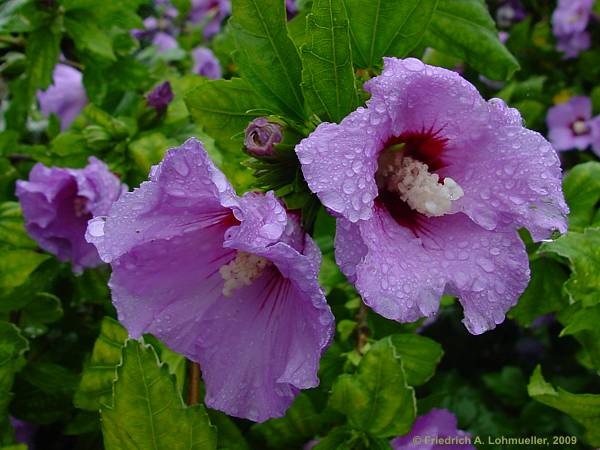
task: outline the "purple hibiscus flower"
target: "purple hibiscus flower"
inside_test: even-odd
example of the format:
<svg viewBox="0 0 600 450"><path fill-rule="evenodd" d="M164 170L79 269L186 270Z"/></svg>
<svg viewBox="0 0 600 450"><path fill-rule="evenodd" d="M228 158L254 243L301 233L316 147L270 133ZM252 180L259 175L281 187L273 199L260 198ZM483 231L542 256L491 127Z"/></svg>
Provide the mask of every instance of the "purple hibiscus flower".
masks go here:
<svg viewBox="0 0 600 450"><path fill-rule="evenodd" d="M583 150L587 148L591 145L595 152L600 156L600 134L596 130L600 131L600 115L592 119L592 103L589 97L581 96L577 96L572 98L567 102L554 106L548 111L547 118L548 133L549 139L557 150L561 151L575 149Z"/></svg>
<svg viewBox="0 0 600 450"><path fill-rule="evenodd" d="M36 164L31 170L28 181L17 180L16 194L19 199L25 220L25 227L32 238L37 241L41 248L55 255L62 261L71 260L73 271L79 272L84 268L98 266L101 261L94 246L86 242L85 235L88 220L95 216L106 214L112 204L126 188L104 163L91 156L88 165L82 169L72 169L53 167L49 168L40 163Z"/></svg>
<svg viewBox="0 0 600 450"><path fill-rule="evenodd" d="M561 189L561 169L555 150L540 134L524 128L519 113L497 98L486 102L474 87L455 72L426 65L415 59L385 58L384 72L364 85L372 95L367 108L358 108L339 124L323 123L296 147L306 181L311 189L337 218L336 259L342 270L357 288L366 304L385 317L403 322L410 322L435 315L442 293L459 297L465 316L464 322L470 333L479 334L502 322L508 309L515 304L529 280L528 256L516 229L527 227L535 240L547 239L553 230L566 231L567 208Z"/></svg>
<svg viewBox="0 0 600 450"><path fill-rule="evenodd" d="M53 74L53 84L45 91L38 91L37 96L42 113L47 116L54 112L59 118L61 123L61 129L65 130L80 113L88 101L82 79L82 73L76 69L67 65L58 63L55 67Z"/></svg>
<svg viewBox="0 0 600 450"><path fill-rule="evenodd" d="M268 156L272 156L274 151L274 145L281 142L282 138L283 138L281 126L277 123L269 122L267 118L263 117L259 117L252 121L245 130L245 134L244 145L247 151L252 155L257 157Z"/></svg>
<svg viewBox="0 0 600 450"><path fill-rule="evenodd" d="M444 409L432 409L429 413L418 417L415 421L409 434L393 439L390 443L393 450L475 450L475 448L471 443L471 434L457 429L457 419L452 413Z"/></svg>
<svg viewBox="0 0 600 450"><path fill-rule="evenodd" d="M230 0L191 0L191 9L189 15L189 20L194 24L204 24L204 29L203 31L205 38L209 39L220 31L222 21L231 14L231 4Z"/></svg>
<svg viewBox="0 0 600 450"><path fill-rule="evenodd" d="M221 67L219 61L214 54L211 49L204 47L198 47L193 49L191 53L194 64L192 69L194 73L210 79L218 79L222 77Z"/></svg>
<svg viewBox="0 0 600 450"><path fill-rule="evenodd" d="M554 11L552 17L552 22L553 32L557 40L557 50L565 53L565 59L576 57L582 51L588 49L591 43L590 35L585 30L588 24L592 11L594 0L559 0L557 7Z"/></svg>
<svg viewBox="0 0 600 450"><path fill-rule="evenodd" d="M113 272L110 283L113 300L120 319L133 338L151 332L174 350L200 364L207 391L205 401L208 406L236 416L256 421L282 416L300 390L318 385L317 373L320 356L329 343L333 332L333 317L317 281L321 254L310 237L301 230L297 217L288 214L272 192L265 194L251 193L238 197L224 175L214 166L200 142L192 138L179 147L168 151L163 161L152 169L149 180L114 204L107 218L97 218L89 223L87 238L96 245L103 260L112 264Z"/></svg>

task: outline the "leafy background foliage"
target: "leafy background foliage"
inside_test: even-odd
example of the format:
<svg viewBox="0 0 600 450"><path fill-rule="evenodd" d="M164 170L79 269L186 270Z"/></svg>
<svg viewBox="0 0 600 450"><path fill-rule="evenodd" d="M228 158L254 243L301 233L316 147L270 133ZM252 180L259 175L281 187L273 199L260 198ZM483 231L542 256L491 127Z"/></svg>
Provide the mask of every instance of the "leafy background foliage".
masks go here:
<svg viewBox="0 0 600 450"><path fill-rule="evenodd" d="M180 50L158 54L155 48L142 46L129 30L143 28L143 18L155 13L153 4L145 0L82 0L6 0L0 4L0 97L2 101L0 135L0 448L17 448L8 415L39 425L35 438L40 448L117 449L142 448L228 449L300 448L313 439L319 439L316 449L353 448L389 448L389 439L409 431L415 418L434 407L448 408L458 417L459 427L479 436L577 436L578 443L568 448L600 447L600 211L600 164L590 152L563 154L565 195L571 209L569 234L536 246L522 233L531 257L532 281L505 323L482 336L469 336L460 323L461 312L454 299L443 297L440 315L434 323L397 324L367 311L335 266L332 240L334 224L308 191L299 171L292 147L321 121L339 121L367 98L361 83L382 70L382 56L417 56L432 64L461 69L486 97L498 96L520 110L528 127L545 132L545 111L564 95L591 94L595 112L600 114L600 46L592 47L571 64L563 64L554 46L549 20L555 2L524 1L529 17L511 27L506 47L500 43L493 15L501 2L476 0L298 0L299 14L288 22L283 0L233 0L233 16L210 44L222 63L226 79L210 80L191 74L189 50L202 41L202 27L186 29L178 36ZM302 392L284 417L256 424L182 402L188 387L186 361L151 336L133 342L116 320L107 285L107 267L72 276L69 266L42 252L27 235L14 193L15 180L26 177L34 162L81 168L91 154L103 159L130 186L137 186L168 149L191 135L203 139L211 155L241 192L249 188L275 189L291 209L302 209L304 221L325 254L320 278L337 320L337 337L321 361L320 388ZM43 117L36 104L35 93L51 85L53 69L59 60L82 71L89 104L69 129L62 132L55 116ZM286 138L271 161L250 160L242 150L243 130L252 118L265 115L286 125ZM176 97L162 116L147 108L144 95L165 79L171 83ZM173 1L183 17L190 8L189 0ZM502 82L493 87L479 76Z"/></svg>

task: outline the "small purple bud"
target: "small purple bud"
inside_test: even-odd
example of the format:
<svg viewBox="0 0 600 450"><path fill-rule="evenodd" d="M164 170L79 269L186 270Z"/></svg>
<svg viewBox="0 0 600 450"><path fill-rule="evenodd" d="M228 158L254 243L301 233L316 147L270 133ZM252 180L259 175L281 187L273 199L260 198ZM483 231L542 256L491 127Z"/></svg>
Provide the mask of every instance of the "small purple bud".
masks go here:
<svg viewBox="0 0 600 450"><path fill-rule="evenodd" d="M273 145L282 141L282 129L280 125L276 123L270 122L264 117L260 117L253 120L248 126L245 131L245 137L244 144L247 151L252 155L257 157L270 156L273 154Z"/></svg>
<svg viewBox="0 0 600 450"><path fill-rule="evenodd" d="M155 109L159 112L164 112L169 104L173 99L173 94L170 83L166 81L159 85L152 90L146 97L148 106Z"/></svg>

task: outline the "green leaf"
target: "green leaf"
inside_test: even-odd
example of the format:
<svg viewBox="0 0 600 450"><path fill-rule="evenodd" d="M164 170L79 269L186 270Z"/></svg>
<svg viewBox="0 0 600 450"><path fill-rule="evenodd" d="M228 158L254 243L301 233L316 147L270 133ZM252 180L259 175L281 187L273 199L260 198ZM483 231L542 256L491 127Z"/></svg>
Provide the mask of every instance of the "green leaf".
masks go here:
<svg viewBox="0 0 600 450"><path fill-rule="evenodd" d="M7 409L13 395L11 391L13 384L15 373L21 369L25 363L23 355L29 348L28 342L21 334L19 329L12 324L4 321L0 321L0 428L3 428L3 423L7 417Z"/></svg>
<svg viewBox="0 0 600 450"><path fill-rule="evenodd" d="M313 112L325 121L338 122L358 106L358 98L353 67L348 22L345 10L341 0L314 0L312 11L307 18L307 33L311 42L302 47L301 51L303 70L302 69L303 91L307 101Z"/></svg>
<svg viewBox="0 0 600 450"><path fill-rule="evenodd" d="M328 418L327 414L318 412L307 394L301 393L296 399L292 405L286 412L285 416L281 418L268 420L267 422L252 426L252 432L261 436L268 444L270 448L291 448L300 447L316 435L326 432L331 422Z"/></svg>
<svg viewBox="0 0 600 450"><path fill-rule="evenodd" d="M489 389L500 399L506 404L518 406L523 404L527 401L526 380L525 376L520 368L511 366L504 366L500 372L484 374L482 378L485 385Z"/></svg>
<svg viewBox="0 0 600 450"><path fill-rule="evenodd" d="M185 100L188 108L193 118L209 136L213 137L220 148L231 151L240 151L242 147L244 130L252 119L261 113L253 110L260 108L260 100L244 80L234 78L230 80L207 80L187 94Z"/></svg>
<svg viewBox="0 0 600 450"><path fill-rule="evenodd" d="M242 450L251 450L251 448L247 442L243 434L238 427L233 419L221 412L216 410L208 410L209 417L212 423L216 426L218 431L217 436L217 448L221 449Z"/></svg>
<svg viewBox="0 0 600 450"><path fill-rule="evenodd" d="M35 249L37 245L28 235L25 230L20 206L18 202L4 202L0 204L0 247L6 247L26 249Z"/></svg>
<svg viewBox="0 0 600 450"><path fill-rule="evenodd" d="M548 252L557 254L568 259L571 267L572 273L564 288L573 301L580 301L585 308L600 303L600 269L600 228L587 228L583 233L575 232L570 232L549 243L544 243L540 248L540 252Z"/></svg>
<svg viewBox="0 0 600 450"><path fill-rule="evenodd" d="M10 408L19 417L26 421L42 424L49 424L57 421L73 411L72 397L80 377L68 369L58 364L46 362L39 362L33 363L29 362L18 376L14 386L15 398Z"/></svg>
<svg viewBox="0 0 600 450"><path fill-rule="evenodd" d="M547 79L547 76L534 76L522 81L514 80L512 81L496 94L497 97L502 99L509 104L519 101L535 98L543 95L544 85Z"/></svg>
<svg viewBox="0 0 600 450"><path fill-rule="evenodd" d="M534 259L530 264L531 274L531 279L525 291L521 296L517 305L509 311L509 317L518 321L520 325L528 327L536 318L549 313L558 311L564 307L566 302L562 294L562 286L568 277L565 268L557 262L548 258Z"/></svg>
<svg viewBox="0 0 600 450"><path fill-rule="evenodd" d="M15 189L15 182L20 176L8 158L0 157L0 200L11 198L13 198ZM4 213L1 210L3 203L0 203L0 227L2 227L1 221L2 221L1 215ZM6 237L0 237L0 245L2 245L2 240Z"/></svg>
<svg viewBox="0 0 600 450"><path fill-rule="evenodd" d="M88 51L93 53L100 57L110 60L116 60L112 46L112 42L106 31L99 28L97 18L92 12L85 10L76 10L68 13L65 17L64 23L67 32L73 40L77 48L82 52Z"/></svg>
<svg viewBox="0 0 600 450"><path fill-rule="evenodd" d="M32 8L26 8L32 6L32 0L8 0L0 4L0 34L23 32L29 31L33 26L31 18L27 13L30 13Z"/></svg>
<svg viewBox="0 0 600 450"><path fill-rule="evenodd" d="M41 264L26 278L26 282L11 290L5 291L0 291L0 313L7 313L13 311L17 311L27 307L27 305L36 299L39 295L52 290L53 284L57 276L59 268L59 264L57 260L53 258L49 258Z"/></svg>
<svg viewBox="0 0 600 450"><path fill-rule="evenodd" d="M355 429L365 431L376 437L393 437L405 434L409 431L416 415L416 410L414 390L407 383L401 360L390 338L386 338L373 345L360 362L357 372L352 375L341 375L334 384L330 400L330 406L346 415L351 426Z"/></svg>
<svg viewBox="0 0 600 450"><path fill-rule="evenodd" d="M596 447L600 446L600 428L598 425L600 422L600 395L588 394L573 394L561 388L556 389L550 383L546 382L542 374L540 366L538 365L531 377L528 387L528 394L537 401L567 414L584 426L586 431L584 438L590 445Z"/></svg>
<svg viewBox="0 0 600 450"><path fill-rule="evenodd" d="M177 146L179 144L176 140L168 138L161 133L153 131L147 134L142 135L134 141L129 144L130 155L135 162L137 167L142 173L147 174L152 166L159 163L162 159L167 149Z"/></svg>
<svg viewBox="0 0 600 450"><path fill-rule="evenodd" d="M26 51L27 65L26 71L29 84L27 93L30 99L38 88L44 90L52 83L53 70L59 59L61 34L51 26L47 26L36 30L29 34Z"/></svg>
<svg viewBox="0 0 600 450"><path fill-rule="evenodd" d="M106 316L102 321L99 335L94 345L90 362L84 369L80 383L74 395L74 404L78 408L90 411L96 411L104 404L111 403L112 388L115 377L115 369L120 362L122 349L128 336L127 332L116 320Z"/></svg>
<svg viewBox="0 0 600 450"><path fill-rule="evenodd" d="M600 374L600 331L598 324L600 321L600 303L591 307L583 307L579 302L571 305L561 311L557 316L558 320L566 327L561 331L560 336L571 335L581 344L582 350L577 356L578 362L591 370L597 370Z"/></svg>
<svg viewBox="0 0 600 450"><path fill-rule="evenodd" d="M361 68L373 68L382 66L384 56L405 57L420 43L436 9L439 0L343 0L348 15L353 48L353 56L354 64Z"/></svg>
<svg viewBox="0 0 600 450"><path fill-rule="evenodd" d="M507 80L519 67L518 62L499 40L495 24L489 13L483 0L440 0L438 7L433 16L424 40L425 44L443 52L464 60L486 77L497 80Z"/></svg>
<svg viewBox="0 0 600 450"><path fill-rule="evenodd" d="M349 448L347 443L352 437L351 431L348 427L344 426L339 426L341 427L336 427L330 430L328 434L323 438L318 440L317 444L313 448L313 450L345 450Z"/></svg>
<svg viewBox="0 0 600 450"><path fill-rule="evenodd" d="M297 49L288 35L286 23L287 19L284 2L277 0L232 0L233 15L230 21L236 44L235 60L243 77L264 100L289 116L305 120L304 102L300 86L301 82L301 63Z"/></svg>
<svg viewBox="0 0 600 450"><path fill-rule="evenodd" d="M159 358L160 362L167 365L169 370L169 373L175 377L177 388L179 392L183 394L183 390L185 385L187 368L186 359L184 356L171 350L162 342L152 335L148 334L143 336L144 342L152 346Z"/></svg>
<svg viewBox="0 0 600 450"><path fill-rule="evenodd" d="M570 208L569 223L570 230L581 231L586 227L592 224L594 216L597 210L597 206L600 199L600 162L591 161L586 163L577 165L568 172L563 181L563 189L566 200Z"/></svg>
<svg viewBox="0 0 600 450"><path fill-rule="evenodd" d="M25 334L30 337L36 337L44 333L48 330L46 325L58 321L63 315L63 311L60 299L53 294L42 292L38 292L25 307L21 312L19 323Z"/></svg>
<svg viewBox="0 0 600 450"><path fill-rule="evenodd" d="M4 293L24 283L32 272L43 262L51 257L47 254L42 254L31 250L13 249L15 250L5 249L0 249L0 292Z"/></svg>
<svg viewBox="0 0 600 450"><path fill-rule="evenodd" d="M443 355L443 351L441 345L429 338L415 334L407 334L395 334L390 337L391 341L402 361L407 384L411 386L420 386L429 380L434 375L435 370Z"/></svg>
<svg viewBox="0 0 600 450"><path fill-rule="evenodd" d="M216 431L210 422L203 406L186 407L166 366L160 365L156 354L152 347L143 343L129 340L123 350L122 363L117 369L117 378L114 383L113 398L113 407L102 406L101 415L104 444L107 450L151 449L155 450L175 448L180 449L216 449Z"/></svg>
<svg viewBox="0 0 600 450"><path fill-rule="evenodd" d="M592 89L590 96L590 97L592 101L593 110L593 114L594 116L598 114L600 114L600 86L596 86L596 87Z"/></svg>
<svg viewBox="0 0 600 450"><path fill-rule="evenodd" d="M298 48L301 48L303 44L307 43L308 39L306 27L306 19L309 11L304 10L301 11L287 23L288 33L290 37Z"/></svg>

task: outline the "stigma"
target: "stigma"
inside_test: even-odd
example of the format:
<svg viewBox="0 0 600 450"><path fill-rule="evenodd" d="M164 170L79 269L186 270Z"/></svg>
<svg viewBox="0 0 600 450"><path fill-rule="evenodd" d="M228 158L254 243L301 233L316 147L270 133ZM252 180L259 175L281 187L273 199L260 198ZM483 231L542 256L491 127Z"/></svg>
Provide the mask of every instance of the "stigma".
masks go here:
<svg viewBox="0 0 600 450"><path fill-rule="evenodd" d="M428 165L408 156L403 156L401 152L392 152L381 155L379 162L379 167L376 178L379 189L383 189L396 194L414 210L428 217L440 217L452 211L452 202L462 198L465 192L451 177L445 177L441 182L439 175L429 171Z"/></svg>
<svg viewBox="0 0 600 450"><path fill-rule="evenodd" d="M234 259L220 268L219 272L224 281L224 284L222 292L225 297L230 297L233 292L241 287L250 285L263 274L264 270L273 263L263 257L244 252L238 251Z"/></svg>

